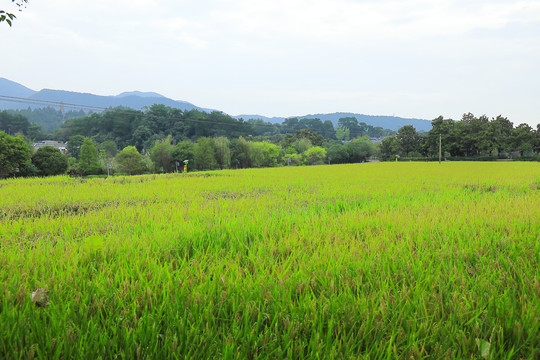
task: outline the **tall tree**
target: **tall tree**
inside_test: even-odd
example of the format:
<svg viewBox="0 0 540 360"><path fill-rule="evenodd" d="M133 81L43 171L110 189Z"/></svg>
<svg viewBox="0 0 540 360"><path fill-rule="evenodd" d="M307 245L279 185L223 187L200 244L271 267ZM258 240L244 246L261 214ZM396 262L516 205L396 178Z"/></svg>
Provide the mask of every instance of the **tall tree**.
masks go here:
<svg viewBox="0 0 540 360"><path fill-rule="evenodd" d="M397 136L389 136L391 137L387 137L382 140L380 149L381 155L382 160L393 160L398 153L399 151L399 143L396 137Z"/></svg>
<svg viewBox="0 0 540 360"><path fill-rule="evenodd" d="M67 144L67 148L68 154L75 158L77 160L79 160L80 152L83 142L84 144L85 136L79 135L75 135L70 137Z"/></svg>
<svg viewBox="0 0 540 360"><path fill-rule="evenodd" d="M538 153L540 153L540 122L537 126L535 133L535 151Z"/></svg>
<svg viewBox="0 0 540 360"><path fill-rule="evenodd" d="M473 156L489 152L492 148L491 138L489 136L489 119L484 115L478 118L476 118L472 113L468 113L463 115L461 121L458 122L454 128L456 132L456 139L459 144L460 152L466 156Z"/></svg>
<svg viewBox="0 0 540 360"><path fill-rule="evenodd" d="M509 139L510 146L512 151L519 151L523 153L525 151L532 151L535 147L536 137L532 127L525 123L522 123L513 129L512 133Z"/></svg>
<svg viewBox="0 0 540 360"><path fill-rule="evenodd" d="M116 156L116 160L121 170L131 175L137 174L141 174L147 170L142 156L137 150L134 146L127 146Z"/></svg>
<svg viewBox="0 0 540 360"><path fill-rule="evenodd" d="M493 148L493 139L489 133L489 119L485 114L477 118L473 117L469 124L469 135L472 140L475 144L474 148L477 155L478 154L485 154L490 152Z"/></svg>
<svg viewBox="0 0 540 360"><path fill-rule="evenodd" d="M399 146L400 150L407 156L413 152L418 152L420 149L420 137L415 128L411 125L407 125L398 129L396 136Z"/></svg>
<svg viewBox="0 0 540 360"><path fill-rule="evenodd" d="M157 141L151 151L151 160L153 161L156 172L157 171L166 173L174 171L173 156L173 147L171 143L172 141L172 136L170 135L161 141Z"/></svg>
<svg viewBox="0 0 540 360"><path fill-rule="evenodd" d="M237 138L239 139L234 139L230 141L231 157L231 165L236 168L247 168L252 167L252 157L251 153L252 149L249 142L242 137Z"/></svg>
<svg viewBox="0 0 540 360"><path fill-rule="evenodd" d="M323 124L321 134L324 138L329 139L336 139L336 131L334 127L332 122L329 120L325 120Z"/></svg>
<svg viewBox="0 0 540 360"><path fill-rule="evenodd" d="M99 163L98 152L93 142L90 138L85 138L80 149L80 158L79 165L84 174L87 175L97 174L101 173L101 169Z"/></svg>
<svg viewBox="0 0 540 360"><path fill-rule="evenodd" d="M493 146L498 153L500 153L508 149L510 137L511 137L513 128L513 123L505 117L500 115L493 119L490 123L488 129L489 137L491 138Z"/></svg>
<svg viewBox="0 0 540 360"><path fill-rule="evenodd" d="M231 163L231 157L230 142L227 138L222 136L223 137L218 137L214 139L215 149L216 160L218 165L220 169L225 169L230 167Z"/></svg>
<svg viewBox="0 0 540 360"><path fill-rule="evenodd" d="M31 152L28 146L24 141L24 140L18 137L12 137L1 131L0 132L0 178L3 178L17 175L17 169L19 169L30 160L30 156Z"/></svg>
<svg viewBox="0 0 540 360"><path fill-rule="evenodd" d="M349 131L350 138L353 139L361 135L361 130L358 121L355 117L343 117L345 118L340 118L338 121L338 127L344 129L348 129Z"/></svg>
<svg viewBox="0 0 540 360"><path fill-rule="evenodd" d="M195 145L191 142L187 141L182 141L174 146L172 153L172 158L176 166L176 161L179 166L183 166L184 161L187 160L192 164L194 163L194 149Z"/></svg>
<svg viewBox="0 0 540 360"><path fill-rule="evenodd" d="M439 151L439 141L441 138L442 152L449 152L451 156L457 155L455 134L453 130L455 123L453 119L445 119L441 116L431 121L432 129L428 131L428 135L425 140L425 152L434 157L438 155Z"/></svg>
<svg viewBox="0 0 540 360"><path fill-rule="evenodd" d="M211 170L217 168L217 163L215 157L215 144L212 138L204 137L200 137L195 146L194 154L195 166L200 170Z"/></svg>

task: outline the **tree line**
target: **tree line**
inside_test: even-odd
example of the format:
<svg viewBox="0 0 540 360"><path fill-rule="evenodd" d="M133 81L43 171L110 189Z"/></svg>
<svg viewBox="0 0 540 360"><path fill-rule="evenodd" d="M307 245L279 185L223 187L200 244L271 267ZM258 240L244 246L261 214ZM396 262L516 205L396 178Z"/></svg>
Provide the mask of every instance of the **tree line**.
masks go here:
<svg viewBox="0 0 540 360"><path fill-rule="evenodd" d="M344 144L337 140L329 141L308 129L303 129L285 137L281 143L277 144L261 139L239 137L235 139L230 139L224 136L212 137L199 137L196 142L186 141L174 143L171 135L156 141L150 150L139 152L135 146L126 146L120 151L114 142L110 140L97 144L90 138L78 134L69 138L67 155L53 146L44 146L33 152L30 146L20 137L9 136L4 132L0 132L0 177L35 176L47 176L67 173L76 176L105 174L109 171L131 175L147 173L165 173L182 171L186 162L189 170L201 170L229 169L303 165L318 165L326 163L348 163L365 161L376 152L375 147L367 137L358 138Z"/></svg>
<svg viewBox="0 0 540 360"><path fill-rule="evenodd" d="M20 109L14 110L15 109L6 110L6 113L12 115L19 115L27 119L30 124L40 127L40 132L34 135L33 139L38 140L42 140L50 138L50 134L53 134L56 130L60 128L66 119L81 117L88 115L84 110L67 110L61 111L49 106L49 107Z"/></svg>
<svg viewBox="0 0 540 360"><path fill-rule="evenodd" d="M170 172L181 169L187 159L189 170L201 170L281 166L286 165L310 165L328 163L347 163L365 161L376 153L376 148L368 139L368 135L391 135L392 131L367 125L352 118L341 118L336 129L329 120L288 118L281 124L273 124L258 120L242 121L219 112L206 113L196 110L183 111L160 105L155 105L144 111L121 109L69 119L50 138L67 142L67 155L54 148L45 147L33 152L30 145L33 139L45 138L38 126L32 124L20 113L0 112L0 131L4 132L2 141L8 147L18 144L18 157L12 157L11 165L2 164L3 170L0 176L41 176L66 173L73 175L98 175L112 171L130 174ZM359 136L351 141L351 134L364 136Z"/></svg>
<svg viewBox="0 0 540 360"><path fill-rule="evenodd" d="M226 137L230 139L241 137L268 137L272 142L277 143L287 134L293 134L297 131L307 129L329 140L347 140L366 135L373 137L381 137L395 133L390 130L372 126L358 121L354 118L348 118L340 119L336 129L331 121L318 119L292 118L285 119L281 124L266 122L260 119L251 119L246 121L242 119L237 119L218 111L208 113L194 109L185 111L161 105L154 105L143 111L139 111L123 108L118 108L102 113L94 113L84 117L67 119L54 135L56 139L66 141L73 135L81 135L92 138L96 142L114 141L121 148L129 145L134 146L140 151L149 150L154 144L156 140L162 140L170 134L174 143L187 140L196 141L201 137Z"/></svg>
<svg viewBox="0 0 540 360"><path fill-rule="evenodd" d="M492 119L466 114L458 121L441 117L432 120L432 129L428 132L417 132L413 126L403 126L394 134L388 130L382 130L387 136L379 143L370 141L369 135L380 134L381 130L359 122L354 118L340 118L336 128L328 120L288 118L281 124L266 123L261 120L251 121L238 120L218 112L206 113L195 110L183 111L158 104L144 111L122 109L66 120L61 128L55 132L54 138L67 142L67 155L54 148L46 147L33 151L30 145L32 137L41 130L19 114L0 113L0 177L21 176L42 176L66 173L73 175L100 175L109 171L128 174L180 172L186 160L189 171L262 167L348 163L364 162L373 156L383 160L405 159L428 160L438 157L440 138L443 157L452 159L492 159L519 156L530 158L538 157L540 146L540 126L535 130L525 123L515 127L507 118L500 116Z"/></svg>
<svg viewBox="0 0 540 360"><path fill-rule="evenodd" d="M171 135L175 142L190 140L196 141L201 136L211 137L224 136L230 139L242 136L260 136L273 137L274 142L279 141L285 134L294 133L299 130L308 129L330 140L348 140L367 135L371 137L384 137L395 133L394 131L360 122L354 117L340 118L336 127L330 120L323 121L318 118L289 118L280 123L266 122L260 119L236 119L217 110L209 113L197 110L181 110L161 105L154 105L142 111L119 107L102 113L85 114L83 110L63 113L50 107L35 109L11 110L0 112L0 130L12 135L20 133L34 140L50 139L66 141L73 135L81 135L93 138L96 142L113 141L120 147L131 145L136 146L139 151L152 147L155 141Z"/></svg>
<svg viewBox="0 0 540 360"><path fill-rule="evenodd" d="M413 126L402 126L394 136L387 137L382 141L380 149L380 156L382 160L393 160L396 156L421 160L438 157L440 144L442 157L455 160L466 159L470 160L475 159L483 160L506 159L510 157L519 157L540 160L540 123L535 130L530 125L523 123L515 127L509 119L500 115L491 119L484 115L477 117L470 113L462 115L461 120L445 119L441 116L432 121L432 129L426 133L418 133Z"/></svg>

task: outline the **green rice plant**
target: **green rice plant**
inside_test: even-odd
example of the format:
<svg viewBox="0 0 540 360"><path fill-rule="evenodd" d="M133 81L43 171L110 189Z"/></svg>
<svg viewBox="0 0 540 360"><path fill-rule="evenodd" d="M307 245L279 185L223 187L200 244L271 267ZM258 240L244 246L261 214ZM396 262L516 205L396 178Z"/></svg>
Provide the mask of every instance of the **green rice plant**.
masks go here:
<svg viewBox="0 0 540 360"><path fill-rule="evenodd" d="M443 358L512 359L534 359L540 356L539 326L540 188L540 166L536 163L384 163L218 171L213 172L85 179L62 177L39 179L15 179L0 181L0 358L63 358L286 358L439 359ZM49 291L49 306L35 307L30 294L39 287Z"/></svg>

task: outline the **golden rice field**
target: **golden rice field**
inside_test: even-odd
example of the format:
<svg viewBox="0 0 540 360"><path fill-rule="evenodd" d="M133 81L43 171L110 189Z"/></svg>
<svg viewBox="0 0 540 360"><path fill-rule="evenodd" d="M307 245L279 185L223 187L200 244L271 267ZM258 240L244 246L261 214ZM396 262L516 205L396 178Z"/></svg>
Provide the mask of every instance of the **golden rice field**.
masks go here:
<svg viewBox="0 0 540 360"><path fill-rule="evenodd" d="M0 180L0 359L199 359L214 358L237 359L539 359L540 355L540 163L375 163L363 164L221 171L217 172L89 179L63 178ZM30 294L40 287L49 292L49 306L35 307Z"/></svg>

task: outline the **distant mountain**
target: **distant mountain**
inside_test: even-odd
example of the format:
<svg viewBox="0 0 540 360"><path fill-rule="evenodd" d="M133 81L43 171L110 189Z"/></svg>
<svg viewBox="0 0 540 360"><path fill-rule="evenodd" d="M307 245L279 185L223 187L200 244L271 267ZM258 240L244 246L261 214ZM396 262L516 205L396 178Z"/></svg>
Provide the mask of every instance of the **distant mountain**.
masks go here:
<svg viewBox="0 0 540 360"><path fill-rule="evenodd" d="M4 78L0 78L0 95L4 95L9 96L26 98L32 96L36 91L30 89L22 85ZM4 104L0 103L0 109L2 109Z"/></svg>
<svg viewBox="0 0 540 360"><path fill-rule="evenodd" d="M35 91L17 83L0 77L0 95L4 96L24 98L30 100L38 100L62 103L105 108L121 106L141 110L154 104L161 104L183 110L190 110L195 109L210 112L214 110L202 108L185 101L179 101L168 98L154 92L142 92L138 91L124 92L115 96L103 96L86 93L46 89ZM295 116L299 118L318 118L324 121L329 119L336 125L341 117L354 117L360 122L373 126L379 126L386 129L396 130L400 127L406 125L412 125L418 130L429 131L432 123L428 120L403 118L391 116L380 116L338 112L338 113ZM14 109L41 108L46 106L38 104L32 104L13 101L0 97L0 110ZM241 118L245 120L254 119L261 119L266 122L281 123L287 118L281 117L267 117L259 115L239 115L233 117L237 119ZM79 110L76 106L72 108L66 106L66 110Z"/></svg>
<svg viewBox="0 0 540 360"><path fill-rule="evenodd" d="M183 110L193 110L191 109L205 110L188 102L173 100L159 95L151 98L147 93L145 96L125 94L122 96L102 96L85 93L71 92L67 91L43 89L28 98L33 99L60 102L71 104L86 105L105 108L122 106L140 110L146 106L150 106L156 104L161 104Z"/></svg>
<svg viewBox="0 0 540 360"><path fill-rule="evenodd" d="M75 104L85 106L100 107L105 108L122 106L140 110L155 104L161 104L183 110L190 110L195 109L203 111L213 111L199 107L185 101L178 101L167 98L159 94L151 92L143 92L137 91L125 92L115 96L103 96L87 93L83 93L60 90L45 89L38 91L31 90L15 82L0 77L0 95L14 97L24 98L29 100L59 102L66 104ZM33 104L11 101L0 98L0 110L14 109L39 108L44 106L40 104ZM66 109L70 108L66 105Z"/></svg>
<svg viewBox="0 0 540 360"><path fill-rule="evenodd" d="M144 92L136 91L132 91L130 92L124 92L118 95L116 95L116 97L120 97L135 96L149 98L165 98L164 96L154 92Z"/></svg>
<svg viewBox="0 0 540 360"><path fill-rule="evenodd" d="M347 113L340 112L336 113L307 115L301 116L295 116L300 119L303 118L309 119L320 118L322 121L329 120L336 126L340 118L349 117L355 117L359 122L363 122L372 126L379 126L383 128L397 131L401 126L412 125L418 130L429 131L431 128L431 121L427 120L411 118L404 118L391 116L368 115L353 113ZM255 119L262 119L263 121L275 123L281 123L287 118L277 117L271 117L271 118L258 115L240 115L234 117L238 119L243 118L244 120Z"/></svg>

